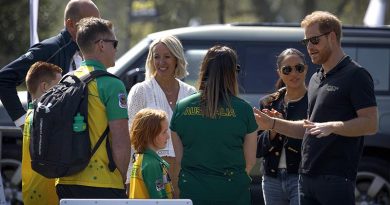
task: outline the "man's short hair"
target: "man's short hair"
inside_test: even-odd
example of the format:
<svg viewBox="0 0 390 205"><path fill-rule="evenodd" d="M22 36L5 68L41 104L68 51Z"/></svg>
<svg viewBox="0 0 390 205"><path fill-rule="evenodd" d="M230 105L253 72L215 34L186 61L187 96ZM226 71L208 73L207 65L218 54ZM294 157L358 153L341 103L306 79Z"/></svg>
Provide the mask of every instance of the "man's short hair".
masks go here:
<svg viewBox="0 0 390 205"><path fill-rule="evenodd" d="M312 25L318 22L319 28L320 33L333 32L337 35L336 36L339 43L342 35L341 28L341 26L342 22L333 14L329 12L325 11L314 11L314 12L308 15L302 20L301 25L302 29Z"/></svg>
<svg viewBox="0 0 390 205"><path fill-rule="evenodd" d="M84 18L80 20L77 24L77 28L76 41L82 53L88 53L92 51L94 45L99 38L104 38L104 36L108 36L113 35L112 30L112 26L113 28L111 21L99 18L93 17L87 17L89 18Z"/></svg>
<svg viewBox="0 0 390 205"><path fill-rule="evenodd" d="M60 74L62 73L62 69L56 65L49 63L38 61L31 66L27 73L26 77L26 81L27 89L30 94L36 92L40 83L42 82L46 82L48 83L56 79L58 73Z"/></svg>

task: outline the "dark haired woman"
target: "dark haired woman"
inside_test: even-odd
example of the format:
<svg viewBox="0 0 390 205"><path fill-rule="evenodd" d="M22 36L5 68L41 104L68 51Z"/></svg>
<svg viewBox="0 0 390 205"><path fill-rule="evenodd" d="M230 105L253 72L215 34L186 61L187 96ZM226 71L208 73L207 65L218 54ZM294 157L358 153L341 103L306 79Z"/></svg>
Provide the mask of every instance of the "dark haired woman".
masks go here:
<svg viewBox="0 0 390 205"><path fill-rule="evenodd" d="M177 105L171 121L172 139L176 154L177 162L181 167L179 178L180 198L190 198L195 205L213 204L228 204L235 205L250 204L250 195L249 186L251 181L248 174L255 163L256 142L257 138L256 132L257 126L251 106L243 100L237 97L238 93L237 72L237 56L234 50L225 46L215 46L209 49L202 63L198 80L199 92L180 101Z"/></svg>
<svg viewBox="0 0 390 205"><path fill-rule="evenodd" d="M263 131L259 136L257 152L257 157L263 157L264 174L262 183L263 197L266 205L299 205L298 186L298 170L301 157L301 139L296 139L276 133L272 129ZM305 61L305 56L299 51L292 48L288 48L281 53L277 58L277 71L279 78L276 84L276 92L266 96L260 100L260 110L266 109L270 110L273 116L290 120L301 120L306 118L308 102L305 82L305 78L307 73L307 65Z"/></svg>

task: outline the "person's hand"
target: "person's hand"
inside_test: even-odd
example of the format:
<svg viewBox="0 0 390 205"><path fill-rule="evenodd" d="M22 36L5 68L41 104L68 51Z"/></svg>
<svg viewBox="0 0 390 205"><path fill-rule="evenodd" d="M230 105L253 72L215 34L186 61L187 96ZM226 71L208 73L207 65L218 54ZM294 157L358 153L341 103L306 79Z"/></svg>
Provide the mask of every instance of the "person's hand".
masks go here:
<svg viewBox="0 0 390 205"><path fill-rule="evenodd" d="M264 109L261 112L259 109L255 108L253 108L254 113L256 121L258 126L258 130L268 130L272 128L274 119L270 116L273 115L270 110Z"/></svg>
<svg viewBox="0 0 390 205"><path fill-rule="evenodd" d="M270 114L268 115L275 118L277 118L283 119L283 117L282 113L281 113L276 110L272 108L270 111L267 109L263 109L263 113L264 111ZM270 140L273 140L275 137L277 133L276 131L275 133L275 131L271 129L270 131L270 135L269 136Z"/></svg>
<svg viewBox="0 0 390 205"><path fill-rule="evenodd" d="M281 113L278 111L272 108L271 110L265 109L261 110L264 112L267 112L268 115L272 117L283 119L283 117L282 113Z"/></svg>
<svg viewBox="0 0 390 205"><path fill-rule="evenodd" d="M336 129L340 126L342 122L328 122L318 123L312 122L308 120L304 120L304 122L303 127L306 128L306 133L316 136L318 138L324 137L330 135L330 134L335 132Z"/></svg>

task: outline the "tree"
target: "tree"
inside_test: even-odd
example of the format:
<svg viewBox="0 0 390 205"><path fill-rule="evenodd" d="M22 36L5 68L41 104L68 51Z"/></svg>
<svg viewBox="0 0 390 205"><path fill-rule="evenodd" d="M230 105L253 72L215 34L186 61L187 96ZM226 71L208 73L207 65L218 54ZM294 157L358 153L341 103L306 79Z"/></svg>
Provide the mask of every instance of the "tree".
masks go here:
<svg viewBox="0 0 390 205"><path fill-rule="evenodd" d="M1 44L0 49L0 65L1 67L6 64L14 57L15 53L21 53L28 48L27 44L25 43L29 41L29 36L23 34L28 31L29 27L28 16L28 1L24 1L23 3L12 0L3 0L0 4L0 18L2 19L0 22L0 30L3 32L0 32L0 40ZM20 20L22 19L28 19L26 20Z"/></svg>
<svg viewBox="0 0 390 205"><path fill-rule="evenodd" d="M0 29L3 32L0 32L0 68L1 68L26 52L30 45L29 32L29 1L1 0L0 7ZM55 3L49 0L40 0L38 30L40 39L44 39L58 32L63 25L59 29L58 20L63 19L63 13L59 15L57 11L61 4Z"/></svg>

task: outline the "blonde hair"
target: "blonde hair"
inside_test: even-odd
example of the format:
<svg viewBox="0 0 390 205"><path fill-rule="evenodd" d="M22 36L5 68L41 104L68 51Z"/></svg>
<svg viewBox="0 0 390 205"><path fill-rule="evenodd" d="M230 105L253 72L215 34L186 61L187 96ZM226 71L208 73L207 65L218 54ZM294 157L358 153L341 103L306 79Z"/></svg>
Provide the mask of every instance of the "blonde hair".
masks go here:
<svg viewBox="0 0 390 205"><path fill-rule="evenodd" d="M156 73L156 69L154 66L154 60L153 56L154 56L153 50L155 46L159 43L163 43L176 58L177 59L177 63L175 71L175 78L177 78L181 79L187 76L188 72L186 68L188 64L185 58L184 53L183 47L179 39L178 40L175 36L169 35L168 35L157 39L153 41L149 47L149 50L147 58L145 68L146 66L146 79L149 79L153 77Z"/></svg>
<svg viewBox="0 0 390 205"><path fill-rule="evenodd" d="M162 130L161 123L163 120L167 120L167 115L165 111L155 109L146 108L142 109L136 114L130 129L131 143L137 153L143 153L146 149L150 143L154 144L154 141L159 134Z"/></svg>
<svg viewBox="0 0 390 205"><path fill-rule="evenodd" d="M308 15L302 20L301 25L302 29L312 25L316 23L318 23L319 27L319 31L322 33L330 32L334 32L339 43L342 35L341 30L341 25L342 23L336 16L329 12L325 11L314 11L314 12Z"/></svg>

